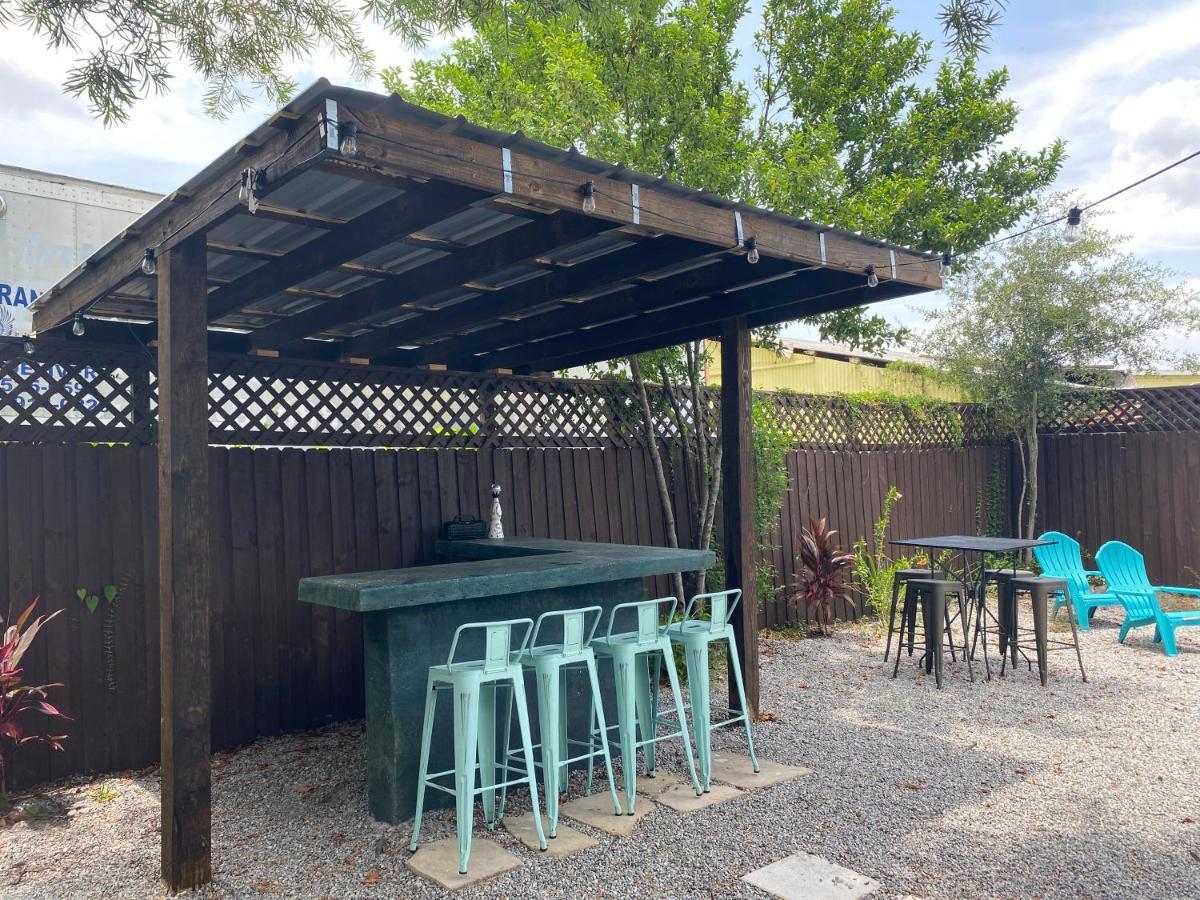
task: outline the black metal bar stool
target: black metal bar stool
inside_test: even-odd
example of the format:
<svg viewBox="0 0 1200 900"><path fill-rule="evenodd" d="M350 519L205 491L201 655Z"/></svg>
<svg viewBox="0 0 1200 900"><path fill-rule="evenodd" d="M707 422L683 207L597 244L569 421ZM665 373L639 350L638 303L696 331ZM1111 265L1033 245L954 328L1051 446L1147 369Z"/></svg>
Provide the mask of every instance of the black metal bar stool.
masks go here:
<svg viewBox="0 0 1200 900"><path fill-rule="evenodd" d="M985 590L988 583L996 585L998 618L1001 626L997 635L1001 656L1004 657L1008 648L1008 635L1015 633L1017 619L1016 614L1016 605L1012 600L1010 589L1011 579L1018 577L1034 577L1034 573L1029 570L1008 568L987 568L985 572ZM971 653L974 657L976 642L972 643ZM1015 655L1013 661L1016 665Z"/></svg>
<svg viewBox="0 0 1200 900"><path fill-rule="evenodd" d="M885 649L885 662L889 659L892 636L896 633L895 623L901 587L911 580L928 580L933 577L929 568L904 568L896 571L893 578L887 642ZM907 628L909 634L908 648L910 657L912 655L916 624L915 619L916 611L914 606L909 615L902 615L897 646L899 653L904 644L904 634ZM949 634L952 620L948 610L945 622L945 629ZM964 635L963 643L964 653L967 640L966 624L964 619L963 631ZM951 637L950 644L952 659L956 659L953 640ZM952 617L957 618L961 615L961 611Z"/></svg>
<svg viewBox="0 0 1200 900"><path fill-rule="evenodd" d="M1009 634L1012 650L1012 657L1015 669L1017 650L1030 645L1021 641L1033 634L1041 685L1046 687L1048 679L1047 657L1050 650L1065 650L1073 648L1076 653L1082 679L1086 684L1087 678L1082 659L1073 604L1066 604L1072 635L1071 641L1049 639L1048 621L1050 604L1056 593L1067 591L1067 582L1061 578L1030 577L1011 578L1008 585L1011 610L1011 630ZM1018 629L1016 618L1017 597L1022 594L1029 594L1033 609L1034 629ZM1003 654L1001 676L1005 671L1008 655Z"/></svg>
<svg viewBox="0 0 1200 900"><path fill-rule="evenodd" d="M928 578L911 578L906 583L902 623L909 623L910 656L915 627L916 609L919 604L922 610L922 636L925 649L918 663L924 665L926 672L934 672L938 689L943 685L943 645L948 641L954 651L947 609L947 595L956 595L960 616L964 615L967 591L962 582ZM897 678L901 655L899 643L892 677ZM971 661L964 647L964 655L972 682L974 677Z"/></svg>

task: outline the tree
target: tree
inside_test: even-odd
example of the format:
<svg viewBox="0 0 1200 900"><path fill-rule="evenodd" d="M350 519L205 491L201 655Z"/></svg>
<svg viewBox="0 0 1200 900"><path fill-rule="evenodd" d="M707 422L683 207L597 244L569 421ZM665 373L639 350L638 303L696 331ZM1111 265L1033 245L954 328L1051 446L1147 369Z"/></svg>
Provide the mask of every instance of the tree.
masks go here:
<svg viewBox="0 0 1200 900"><path fill-rule="evenodd" d="M613 0L546 17L521 0L513 0L439 57L382 72L386 87L414 102L494 128L516 131L557 146L575 145L591 155L726 195L921 247L974 247L1022 218L1037 191L1053 180L1062 159L1058 142L1034 153L999 146L1014 126L1018 108L1003 96L1008 77L1003 70L980 76L971 57L944 62L928 87L919 84L931 61L929 40L893 28L894 9L883 0L768 0L754 45L759 67L752 86L736 78L735 33L750 8L746 0ZM698 517L691 531L697 546L709 546L719 482L719 445L714 447L690 410L697 407L706 351L701 342L614 363L608 373L632 377L639 396L648 378L674 389L641 403L645 432L655 446L656 424L664 415L676 420L681 439L679 468L664 454L653 467L664 510L670 505L673 483L689 493ZM899 333L880 316L852 311L819 319L823 334L877 351L897 339ZM678 541L676 522L667 514L668 543Z"/></svg>
<svg viewBox="0 0 1200 900"><path fill-rule="evenodd" d="M189 0L0 0L0 27L21 28L53 49L66 49L79 54L78 63L66 74L64 92L85 98L93 113L107 125L124 121L135 104L150 94L168 91L173 70L190 67L207 81L205 109L219 117L248 102L254 93L262 93L274 106L286 102L296 87L284 71L285 63L327 47L348 61L356 78L372 72L373 57L362 37L362 23L369 21L381 25L409 44L419 47L429 35L449 31L491 14L493 0L361 0L358 9L338 0L237 0L208 4ZM529 0L545 13L559 13L565 0Z"/></svg>
<svg viewBox="0 0 1200 900"><path fill-rule="evenodd" d="M1018 510L1025 538L1033 538L1036 524L1039 422L1060 412L1067 402L1078 403L1080 395L1101 399L1109 367L1138 372L1160 363L1188 364L1186 358L1171 349L1169 339L1200 328L1200 300L1183 287L1171 285L1172 273L1121 250L1124 240L1101 228L1089 213L1078 240L1073 243L1059 226L1044 227L999 245L994 251L972 259L948 286L949 305L928 315L931 326L921 348L976 401L985 405L1003 431L1011 435L1019 450L1023 478ZM1056 196L1034 217L1034 221L1051 221L1071 204Z"/></svg>

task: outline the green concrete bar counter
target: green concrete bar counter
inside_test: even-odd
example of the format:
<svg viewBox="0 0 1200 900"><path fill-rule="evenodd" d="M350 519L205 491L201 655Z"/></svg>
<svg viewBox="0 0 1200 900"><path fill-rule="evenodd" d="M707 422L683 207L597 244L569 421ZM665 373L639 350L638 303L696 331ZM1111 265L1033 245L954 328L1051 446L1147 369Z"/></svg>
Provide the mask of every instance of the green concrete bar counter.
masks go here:
<svg viewBox="0 0 1200 900"><path fill-rule="evenodd" d="M645 577L709 568L715 561L713 552L530 538L510 538L500 540L438 541L436 553L452 562L402 569L307 578L300 581L299 600L363 613L368 761L368 799L372 817L394 824L413 816L425 688L429 666L445 663L455 629L466 622L538 616L548 610L600 605L606 610L619 603L646 598ZM569 691L566 699L574 733L586 733L587 697L581 685ZM452 738L449 727L437 727L434 736L433 758L452 759ZM439 714L439 726L448 724L451 716ZM530 709L536 711L536 703L530 694Z"/></svg>

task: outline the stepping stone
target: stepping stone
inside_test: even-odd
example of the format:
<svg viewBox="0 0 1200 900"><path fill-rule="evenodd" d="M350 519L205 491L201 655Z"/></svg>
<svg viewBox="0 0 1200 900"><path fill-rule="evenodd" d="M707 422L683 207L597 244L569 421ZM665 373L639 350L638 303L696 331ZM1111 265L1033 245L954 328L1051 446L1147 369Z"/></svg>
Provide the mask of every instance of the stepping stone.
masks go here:
<svg viewBox="0 0 1200 900"><path fill-rule="evenodd" d="M657 797L672 787L685 782L680 775L669 771L659 770L653 779L640 774L637 779L636 786L637 792L649 797ZM619 795L621 790L620 782L618 782L618 789Z"/></svg>
<svg viewBox="0 0 1200 900"><path fill-rule="evenodd" d="M743 792L731 786L713 783L709 792L697 796L689 782L675 785L655 798L661 803L679 812L685 813L699 810L742 796Z"/></svg>
<svg viewBox="0 0 1200 900"><path fill-rule="evenodd" d="M781 764L759 758L760 771L755 774L749 757L734 753L722 751L712 753L712 778L748 790L767 787L813 773L812 769Z"/></svg>
<svg viewBox="0 0 1200 900"><path fill-rule="evenodd" d="M560 818L556 838L549 838L549 822L543 815L542 820L544 832L547 837L547 849L544 854L551 857L568 856L598 844L598 840L563 824ZM532 813L527 813L518 817L504 817L503 822L504 828L531 850L541 852L534 827Z"/></svg>
<svg viewBox="0 0 1200 900"><path fill-rule="evenodd" d="M743 880L783 900L852 900L869 895L881 887L878 882L819 857L805 853L797 853L743 876Z"/></svg>
<svg viewBox="0 0 1200 900"><path fill-rule="evenodd" d="M654 803L644 799L636 805L634 815L615 815L610 793L604 791L572 800L560 806L560 817L567 817L609 834L619 837L630 837L639 821L654 811ZM623 806L625 802L624 794L619 791L619 798Z"/></svg>
<svg viewBox="0 0 1200 900"><path fill-rule="evenodd" d="M491 841L477 837L473 839L467 875L458 872L458 844L456 836L421 845L416 852L405 861L409 869L448 890L454 891L490 880L521 865L519 858Z"/></svg>

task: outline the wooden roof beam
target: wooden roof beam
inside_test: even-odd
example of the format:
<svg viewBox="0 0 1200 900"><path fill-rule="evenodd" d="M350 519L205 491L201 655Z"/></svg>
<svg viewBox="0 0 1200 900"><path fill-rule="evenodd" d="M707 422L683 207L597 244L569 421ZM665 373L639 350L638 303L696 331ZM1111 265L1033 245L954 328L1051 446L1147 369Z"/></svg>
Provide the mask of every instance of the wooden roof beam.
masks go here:
<svg viewBox="0 0 1200 900"><path fill-rule="evenodd" d="M873 264L881 276L893 277L920 288L933 289L940 287L937 258L902 249L893 250L862 237L826 230L823 249L819 230L750 208L733 209L710 204L700 199L648 185L638 186L578 169L565 162L550 162L513 149L508 152L510 167L507 179L501 148L452 133L432 129L390 117L385 110L353 110L354 117L363 124L358 137L358 163L402 175L433 178L486 190L498 195L566 210L579 209L581 184L595 182L596 217L638 227L645 230L704 242L717 247L733 248L737 242L737 219L740 215L743 236L755 238L761 255L801 264L818 265L856 274ZM893 253L898 267L892 270ZM632 199L636 187L637 207Z"/></svg>
<svg viewBox="0 0 1200 900"><path fill-rule="evenodd" d="M720 323L730 316L728 295L720 295L616 325L625 327L625 340L615 340L611 331L596 335L583 331L571 336L572 342L532 344L519 349L523 354L522 361L510 367L519 374L560 370L644 352L703 338L714 338L720 333ZM772 298L768 291L771 285L746 290L756 292L746 309L748 322L753 328L864 304L864 292L869 292L871 303L913 294L916 289L898 282L881 283L878 288L870 289L860 285L848 286L843 278L840 287L832 286L834 273L821 273L829 280L829 293L823 296L784 294ZM640 336L631 340L627 337L634 328ZM599 331L615 326L600 326Z"/></svg>
<svg viewBox="0 0 1200 900"><path fill-rule="evenodd" d="M34 327L40 333L68 320L123 281L140 266L147 246L166 250L193 234L205 230L239 207L234 171L216 172L206 183L191 186L189 198L177 203L162 201L148 213L145 221L138 224L136 233L115 246L104 257L81 264L77 276L42 295L34 312ZM303 128L303 121L316 122L319 114L314 110L295 123L295 128L276 132L256 150L237 161L238 169L249 166L265 168L272 186L283 184L309 168L323 148L316 130Z"/></svg>
<svg viewBox="0 0 1200 900"><path fill-rule="evenodd" d="M514 264L528 261L555 249L592 236L611 227L608 223L581 216L555 215L538 219L472 246L463 251L430 262L413 270L396 275L390 280L364 287L337 300L298 314L256 333L251 342L256 348L288 348L305 338L346 323L360 321L400 310L429 296L491 274Z"/></svg>
<svg viewBox="0 0 1200 900"><path fill-rule="evenodd" d="M596 297L579 304L550 311L531 319L513 323L497 323L495 327L457 338L450 338L408 353L385 358L385 362L395 360L407 365L438 361L447 363L452 368L495 368L504 363L492 363L506 353L497 348L512 347L577 331L586 325L601 325L664 308L674 307L702 296L770 278L786 276L795 271L795 267L777 260L765 260L758 266L749 266L742 257L733 257L701 269L690 270L660 281L631 285L620 291Z"/></svg>
<svg viewBox="0 0 1200 900"><path fill-rule="evenodd" d="M389 243L398 236L411 234L442 220L484 196L476 191L431 184L414 188L376 207L335 229L292 250L276 261L257 268L225 287L209 294L208 321L213 321L257 299L285 289Z"/></svg>
<svg viewBox="0 0 1200 900"><path fill-rule="evenodd" d="M382 350L390 350L403 343L417 342L467 329L503 316L513 316L543 304L591 290L599 290L668 266L709 254L708 248L690 241L668 238L648 240L645 244L612 252L573 266L555 270L547 275L457 303L444 309L427 312L418 319L404 321L343 342L342 355L370 357Z"/></svg>

